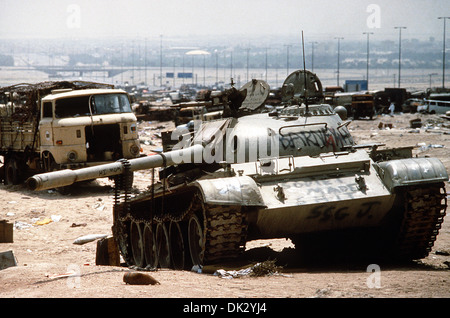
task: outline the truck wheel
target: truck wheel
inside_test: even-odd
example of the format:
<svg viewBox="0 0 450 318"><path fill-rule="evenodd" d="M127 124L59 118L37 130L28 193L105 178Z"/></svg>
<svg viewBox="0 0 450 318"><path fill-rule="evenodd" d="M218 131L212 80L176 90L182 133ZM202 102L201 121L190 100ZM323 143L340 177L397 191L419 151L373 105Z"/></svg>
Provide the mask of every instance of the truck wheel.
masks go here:
<svg viewBox="0 0 450 318"><path fill-rule="evenodd" d="M5 184L10 185L16 185L20 183L20 175L19 166L17 160L13 158L8 158L5 164Z"/></svg>
<svg viewBox="0 0 450 318"><path fill-rule="evenodd" d="M5 181L5 164L3 163L0 167L0 183L6 182Z"/></svg>

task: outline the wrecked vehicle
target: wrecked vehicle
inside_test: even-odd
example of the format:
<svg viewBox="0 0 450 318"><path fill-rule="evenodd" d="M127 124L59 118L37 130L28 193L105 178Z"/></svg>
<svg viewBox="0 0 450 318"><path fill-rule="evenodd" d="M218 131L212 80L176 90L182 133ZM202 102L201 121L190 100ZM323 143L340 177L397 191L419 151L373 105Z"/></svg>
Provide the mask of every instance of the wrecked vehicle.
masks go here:
<svg viewBox="0 0 450 318"><path fill-rule="evenodd" d="M337 106L342 106L346 108L348 115L356 119L367 117L371 119L376 115L376 112L373 93L365 92L352 92L350 93L336 93L334 96L334 104Z"/></svg>
<svg viewBox="0 0 450 318"><path fill-rule="evenodd" d="M271 89L264 81L253 80L239 90L232 88L228 93L228 102L222 119L199 123L194 132L180 132L174 138L180 142L170 151L148 157L121 161L96 167L47 173L30 178L27 183L31 189L39 190L67 185L85 178L104 176L114 176L116 183L112 231L122 256L128 264L143 267L165 267L180 269L219 262L237 257L243 252L247 241L264 238L290 238L299 252L327 253L316 246L347 247L347 251L360 252L354 247L361 243L370 256L391 257L408 260L424 258L430 252L444 217L447 205L444 183L449 177L442 163L437 158L412 158L412 147L379 150L380 144L356 145L347 127L350 122L343 119L329 105L321 103L323 96L320 80L310 71L295 71L285 80L282 91L284 108L268 113L259 113ZM157 178L155 168L160 168L158 181L152 180L146 193L131 195L132 172L141 169L153 169L152 179Z"/></svg>
<svg viewBox="0 0 450 318"><path fill-rule="evenodd" d="M0 155L4 156L3 176L6 184L18 184L25 180L27 174L54 170L92 166L124 158L136 158L141 154L136 127L136 118L131 109L128 96L125 91L114 89L112 85L79 81L63 82L45 82L34 84L21 84L0 88Z"/></svg>

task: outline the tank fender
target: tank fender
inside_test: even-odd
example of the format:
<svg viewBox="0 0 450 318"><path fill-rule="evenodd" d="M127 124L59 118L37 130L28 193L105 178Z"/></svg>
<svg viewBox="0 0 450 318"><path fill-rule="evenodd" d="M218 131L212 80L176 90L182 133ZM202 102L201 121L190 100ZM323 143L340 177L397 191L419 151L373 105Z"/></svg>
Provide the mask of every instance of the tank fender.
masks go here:
<svg viewBox="0 0 450 318"><path fill-rule="evenodd" d="M445 167L439 159L435 158L410 158L406 159L403 159L387 161L374 164L374 166L377 170L386 187L391 190L397 187L432 183L448 181L449 179L448 174Z"/></svg>
<svg viewBox="0 0 450 318"><path fill-rule="evenodd" d="M198 180L193 183L200 189L203 195L205 203L212 204L229 205L252 206L258 206L265 207L260 191L255 181L251 178L247 176L242 176L238 177L233 177L213 179L208 179Z"/></svg>

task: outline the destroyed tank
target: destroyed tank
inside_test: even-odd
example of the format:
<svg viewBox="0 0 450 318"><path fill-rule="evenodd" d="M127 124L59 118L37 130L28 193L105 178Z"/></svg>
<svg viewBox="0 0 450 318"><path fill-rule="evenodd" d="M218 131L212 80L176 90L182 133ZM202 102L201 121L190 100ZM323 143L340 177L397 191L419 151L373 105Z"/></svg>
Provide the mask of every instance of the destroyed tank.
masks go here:
<svg viewBox="0 0 450 318"><path fill-rule="evenodd" d="M269 93L269 86L264 81L252 80L238 90L233 87L222 94L227 103L222 119L198 123L194 130L176 131L172 135L178 142L171 151L144 157L76 170L65 170L36 175L26 181L29 187L38 190L70 185L74 182L109 176L115 178L114 221L112 231L122 256L128 264L140 267L165 267L180 269L219 262L238 257L245 249L246 242L257 239L290 238L298 251L305 251L322 242L327 246L347 243L351 250L359 242L372 254L409 260L423 258L430 252L444 217L447 204L444 186L449 174L437 158L412 158L412 147L388 149L379 144L356 145L350 134L345 114L323 103L322 85L316 75L308 71L299 70L289 75L283 85L283 104L266 112L264 103ZM136 195L131 193L132 171L152 169L152 179L147 191ZM158 181L155 168L159 168Z"/></svg>

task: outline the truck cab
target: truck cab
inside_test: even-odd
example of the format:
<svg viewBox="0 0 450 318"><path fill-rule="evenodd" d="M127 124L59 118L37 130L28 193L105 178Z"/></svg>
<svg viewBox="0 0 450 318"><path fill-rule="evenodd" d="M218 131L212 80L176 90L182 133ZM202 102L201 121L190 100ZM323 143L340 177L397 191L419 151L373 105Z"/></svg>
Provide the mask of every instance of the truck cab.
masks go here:
<svg viewBox="0 0 450 318"><path fill-rule="evenodd" d="M140 156L140 150L137 130L136 117L132 111L127 93L123 90L113 89L92 89L78 90L63 89L55 91L41 99L41 118L39 124L41 161L46 171L65 168L76 168L95 165L109 161L113 161L122 158L134 158Z"/></svg>

